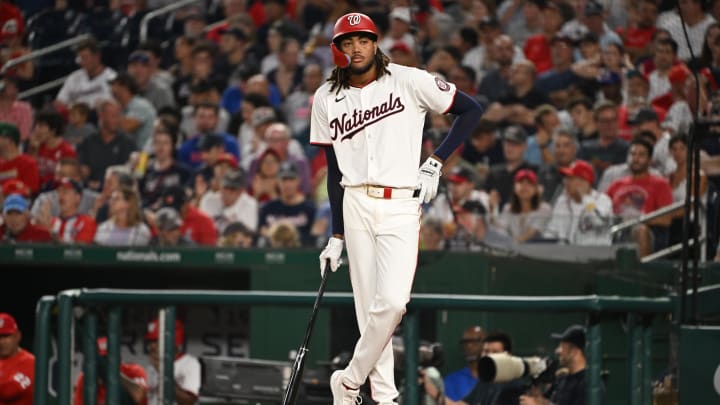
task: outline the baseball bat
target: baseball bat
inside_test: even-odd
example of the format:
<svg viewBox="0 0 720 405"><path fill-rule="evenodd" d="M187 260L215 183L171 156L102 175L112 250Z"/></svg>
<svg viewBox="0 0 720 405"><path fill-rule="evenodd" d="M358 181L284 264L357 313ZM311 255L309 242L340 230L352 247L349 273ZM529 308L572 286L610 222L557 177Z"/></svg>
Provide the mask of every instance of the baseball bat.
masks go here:
<svg viewBox="0 0 720 405"><path fill-rule="evenodd" d="M305 361L305 356L308 351L308 347L314 324L330 271L330 260L328 259L325 264L323 275L306 330L302 344L297 352L285 392L282 401L282 405L291 405L295 403L296 398L302 375Z"/></svg>

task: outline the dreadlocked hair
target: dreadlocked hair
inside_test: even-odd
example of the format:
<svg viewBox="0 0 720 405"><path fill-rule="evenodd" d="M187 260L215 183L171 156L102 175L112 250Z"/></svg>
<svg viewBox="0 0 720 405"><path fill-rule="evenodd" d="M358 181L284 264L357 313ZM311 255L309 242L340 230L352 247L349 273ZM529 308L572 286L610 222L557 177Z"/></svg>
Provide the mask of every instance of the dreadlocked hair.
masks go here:
<svg viewBox="0 0 720 405"><path fill-rule="evenodd" d="M327 81L332 83L330 91L335 91L337 95L342 88L346 89L350 87L349 78L350 80L350 72L349 68L341 68L336 66L331 73L331 74ZM390 62L390 58L382 52L381 48L377 48L377 51L374 56L374 61L376 68L377 75L376 79L380 78L386 74L390 75L392 73L386 68Z"/></svg>

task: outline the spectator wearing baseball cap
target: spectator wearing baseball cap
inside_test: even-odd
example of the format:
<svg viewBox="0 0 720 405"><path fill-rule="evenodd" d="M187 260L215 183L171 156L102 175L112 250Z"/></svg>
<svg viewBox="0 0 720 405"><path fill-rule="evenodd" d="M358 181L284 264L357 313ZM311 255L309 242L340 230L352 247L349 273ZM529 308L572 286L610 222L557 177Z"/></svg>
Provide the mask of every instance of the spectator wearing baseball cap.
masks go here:
<svg viewBox="0 0 720 405"><path fill-rule="evenodd" d="M597 0L588 0L585 4L583 22L588 31L598 35L600 46L604 49L610 43L621 45L622 43L620 36L609 27L606 22L606 11L601 3Z"/></svg>
<svg viewBox="0 0 720 405"><path fill-rule="evenodd" d="M40 189L40 180L39 167L37 161L32 157L21 152L20 147L20 133L16 125L6 122L0 122L0 186L11 180L16 179L21 181L29 187L34 196Z"/></svg>
<svg viewBox="0 0 720 405"><path fill-rule="evenodd" d="M479 224L483 229L478 229L475 223L476 219L484 220L484 214L488 212L489 198L486 191L475 189L476 172L461 164L452 168L450 172L446 177L447 183L447 193L439 194L433 201L426 213L427 218L437 218L445 227L458 230L464 226L472 238L484 235L484 224ZM463 208L466 203L471 201L476 202L483 207L482 213L472 212L472 214L480 214L475 218L458 217L471 211ZM465 236L469 236L467 232L456 233L452 237L458 242ZM466 220L461 224L460 219ZM453 246L457 245L454 240Z"/></svg>
<svg viewBox="0 0 720 405"><path fill-rule="evenodd" d="M556 404L575 404L584 403L587 396L586 376L587 360L585 355L586 335L585 328L580 325L571 325L561 333L550 335L558 343L555 353L559 362L559 367L567 369L567 373L559 374L556 378L552 389L545 393L545 398L541 398L539 394L522 395L519 401L530 403L533 399L538 403L544 403L548 402ZM605 387L603 383L600 388L602 398L605 394Z"/></svg>
<svg viewBox="0 0 720 405"><path fill-rule="evenodd" d="M0 239L5 243L21 243L25 242L40 243L50 242L53 240L49 232L44 228L30 222L29 204L25 197L19 194L10 194L4 198L3 207L3 218L4 222L0 227Z"/></svg>
<svg viewBox="0 0 720 405"><path fill-rule="evenodd" d="M186 237L194 243L199 245L212 246L216 244L217 238L217 231L213 221L209 216L189 203L189 197L184 187L179 185L174 185L164 189L161 198L162 207L170 207L174 209L179 213L182 220L182 225L180 229L180 234Z"/></svg>
<svg viewBox="0 0 720 405"><path fill-rule="evenodd" d="M491 214L491 223L496 228L503 231L517 243L524 243L541 237L550 218L551 208L549 204L543 201L536 173L530 169L523 168L517 170L513 177L513 191L509 201L503 207L500 215Z"/></svg>
<svg viewBox="0 0 720 405"><path fill-rule="evenodd" d="M65 177L57 181L56 191L61 215L51 218L48 227L51 234L58 242L66 244L90 244L93 242L97 227L96 220L86 214L79 213L79 207L83 192L83 187L81 183L71 178Z"/></svg>
<svg viewBox="0 0 720 405"><path fill-rule="evenodd" d="M177 403L193 404L197 402L202 380L200 361L195 356L184 351L183 347L185 342L185 328L183 323L176 319L174 327L175 331L175 344L174 348L175 358L173 365L174 375L174 398ZM147 331L145 337L148 347L148 354L151 366L147 368L148 378L148 392L147 399L149 404L159 403L159 392L162 381L159 374L160 362L159 338L161 335L159 319L157 318L148 323Z"/></svg>
<svg viewBox="0 0 720 405"><path fill-rule="evenodd" d="M306 198L300 189L300 172L294 163L287 161L282 163L277 174L279 186L279 198L267 202L260 207L258 224L261 237L270 238L269 229L276 223L282 221L289 221L297 227L303 246L310 246L314 245L310 230L314 220L316 212L314 202Z"/></svg>
<svg viewBox="0 0 720 405"><path fill-rule="evenodd" d="M2 341L2 349L0 353L0 389L0 403L6 404L29 405L33 404L35 361L35 356L29 351L20 346L22 334L13 316L3 311L0 315L0 341Z"/></svg>
<svg viewBox="0 0 720 405"><path fill-rule="evenodd" d="M155 78L153 75L152 57L150 51L140 50L136 50L131 53L128 58L127 73L134 81L137 87L137 95L145 99L158 111L166 107L175 108L176 104L172 90L164 83L162 79Z"/></svg>
<svg viewBox="0 0 720 405"><path fill-rule="evenodd" d="M537 167L528 163L524 158L527 147L527 133L523 127L518 125L512 125L505 128L502 132L502 141L503 153L505 162L491 167L484 187L490 196L490 211L500 210L505 203L509 201L513 193L513 180L516 172L523 169L529 169L533 171L537 171Z"/></svg>
<svg viewBox="0 0 720 405"><path fill-rule="evenodd" d="M412 50L415 46L415 41L411 30L412 24L410 8L403 6L396 6L390 11L389 16L390 23L387 34L379 41L378 46L385 54L389 54L392 47L395 43L400 42L404 43Z"/></svg>
<svg viewBox="0 0 720 405"><path fill-rule="evenodd" d="M569 166L559 169L565 177L563 194L558 197L553 208L552 218L548 224L544 234L546 238L553 239L573 245L579 245L610 246L612 241L610 231L613 213L612 208L612 202L608 196L593 189L595 174L592 165L583 160L577 160Z"/></svg>
<svg viewBox="0 0 720 405"><path fill-rule="evenodd" d="M676 165L669 152L669 143L671 136L670 131L662 127L660 118L656 110L650 106L646 106L638 109L628 118L627 122L635 135L643 131L647 131L652 135L653 151L651 166L663 175L666 176L675 171Z"/></svg>
<svg viewBox="0 0 720 405"><path fill-rule="evenodd" d="M257 231L258 219L258 205L257 200L246 192L245 176L241 170L234 169L226 172L221 179L220 190L216 191L210 191L204 194L200 201L199 208L213 219L218 230L218 232L223 233L226 226L234 222L239 222L243 224L253 231Z"/></svg>
<svg viewBox="0 0 720 405"><path fill-rule="evenodd" d="M154 221L156 233L150 241L151 246L165 247L188 246L193 246L194 242L184 236L180 232L183 222L178 211L170 207L162 207L154 215Z"/></svg>
<svg viewBox="0 0 720 405"><path fill-rule="evenodd" d="M672 67L669 72L668 77L670 84L670 94L671 103L668 108L662 126L673 134L681 133L685 134L689 133L695 115L691 109L688 101L689 95L687 90L690 86L689 81L694 83L695 79L687 66L683 64L679 64ZM699 86L701 93L706 93L704 85ZM657 104L653 101L653 105Z"/></svg>

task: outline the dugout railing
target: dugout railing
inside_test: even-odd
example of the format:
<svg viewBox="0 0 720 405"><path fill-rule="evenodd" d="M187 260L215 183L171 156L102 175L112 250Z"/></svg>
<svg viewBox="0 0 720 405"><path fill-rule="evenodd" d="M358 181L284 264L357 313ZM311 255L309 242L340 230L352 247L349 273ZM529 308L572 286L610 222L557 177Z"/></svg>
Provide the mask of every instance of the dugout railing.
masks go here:
<svg viewBox="0 0 720 405"><path fill-rule="evenodd" d="M266 291L142 290L94 289L64 290L55 297L46 295L38 301L36 309L36 332L34 346L36 360L35 405L47 405L49 400L48 390L52 335L51 320L53 313L57 311L57 405L68 405L72 404L72 362L76 314L82 313L85 321L82 331L85 379L84 396L86 405L94 405L95 392L95 340L97 336L98 307L106 311L108 339L108 370L115 370L107 376L108 403L119 403L120 384L119 379L121 321L123 305L153 305L161 307L161 348L163 359L161 373L163 404L172 404L173 382L168 376L173 376L175 305L224 304L228 305L312 307L316 292ZM601 324L595 321L600 314L619 313L627 315L631 340L629 368L631 389L627 403L632 405L652 403L651 370L652 338L652 317L673 312L674 304L670 298L645 298L591 295L583 296L500 296L478 295L413 294L404 320L405 368L404 404L419 404L417 377L419 334L418 310L425 309L468 310L499 312L515 312L519 311L565 313L570 312L585 313L588 325L588 393L587 404L600 405L602 358ZM326 292L323 301L323 308L353 305L351 293ZM298 329L297 334L300 343L302 331Z"/></svg>

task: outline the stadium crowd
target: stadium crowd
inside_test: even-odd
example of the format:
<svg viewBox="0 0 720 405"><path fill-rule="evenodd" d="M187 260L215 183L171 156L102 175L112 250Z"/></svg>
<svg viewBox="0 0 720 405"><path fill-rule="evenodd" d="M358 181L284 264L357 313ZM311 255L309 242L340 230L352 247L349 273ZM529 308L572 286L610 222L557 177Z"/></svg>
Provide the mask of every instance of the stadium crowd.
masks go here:
<svg viewBox="0 0 720 405"><path fill-rule="evenodd" d="M21 92L45 81L37 60L4 66L0 96L0 183L2 187L1 243L22 242L127 246L321 247L330 233L325 162L323 151L308 144L312 97L334 66L328 45L336 18L353 9L371 15L382 31L378 46L395 63L423 68L451 82L486 106L486 113L472 135L445 164L440 196L422 207L421 249L469 250L533 242L607 246L618 241L636 242L643 256L679 241L682 209L631 228L626 234L611 235L610 226L685 199L688 132L696 114L704 115L712 108L720 78L720 1L681 0L676 8L673 1L541 0L372 1L368 0L203 0L172 13L172 19L152 19L146 38L139 34L143 16L168 3L161 0L59 1L32 9L0 0L0 64L32 51L39 35L64 29L93 35L73 49L76 66L48 98L20 99ZM702 141L700 186L703 204L714 190L720 152L717 137ZM448 131L452 117L429 113L425 125L423 161ZM94 20L101 12L120 25L108 27ZM689 41L685 40L679 12L686 23Z"/></svg>

